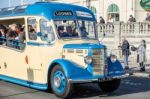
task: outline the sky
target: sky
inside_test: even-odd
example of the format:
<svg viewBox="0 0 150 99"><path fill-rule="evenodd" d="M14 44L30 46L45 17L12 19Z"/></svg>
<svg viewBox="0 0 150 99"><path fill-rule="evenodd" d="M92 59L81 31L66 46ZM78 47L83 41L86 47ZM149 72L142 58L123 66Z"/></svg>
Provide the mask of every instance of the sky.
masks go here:
<svg viewBox="0 0 150 99"><path fill-rule="evenodd" d="M21 5L21 1L23 1L25 3L31 3L41 1L39 0L0 0L0 8L11 7L9 6L13 7L11 6Z"/></svg>

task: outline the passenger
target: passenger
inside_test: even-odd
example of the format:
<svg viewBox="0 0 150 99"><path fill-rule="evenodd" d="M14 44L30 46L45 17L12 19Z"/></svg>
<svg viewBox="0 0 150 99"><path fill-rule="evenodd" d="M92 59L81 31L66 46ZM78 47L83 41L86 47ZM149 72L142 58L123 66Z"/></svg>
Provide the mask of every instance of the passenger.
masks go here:
<svg viewBox="0 0 150 99"><path fill-rule="evenodd" d="M29 37L30 40L36 40L37 38L35 29L31 26L33 25L28 25L28 29Z"/></svg>
<svg viewBox="0 0 150 99"><path fill-rule="evenodd" d="M6 43L6 37L7 29L4 25L0 25L0 45L5 45Z"/></svg>
<svg viewBox="0 0 150 99"><path fill-rule="evenodd" d="M66 36L71 37L72 37L73 33L72 27L70 26L69 25L66 29L67 32Z"/></svg>
<svg viewBox="0 0 150 99"><path fill-rule="evenodd" d="M84 27L80 27L81 35L81 37L87 37L88 33L86 32L86 28Z"/></svg>
<svg viewBox="0 0 150 99"><path fill-rule="evenodd" d="M11 47L15 47L15 41L16 43L15 38L18 36L15 30L16 24L13 24L9 26L10 28L8 31L7 36L6 34L7 42L7 46Z"/></svg>
<svg viewBox="0 0 150 99"><path fill-rule="evenodd" d="M70 27L69 25L66 29L67 33L67 36L70 37L77 37L78 36L78 32L77 34L76 29L72 29L71 25Z"/></svg>
<svg viewBox="0 0 150 99"><path fill-rule="evenodd" d="M64 27L63 26L59 26L58 29L58 33L60 37L68 37L69 35L65 32L64 31Z"/></svg>
<svg viewBox="0 0 150 99"><path fill-rule="evenodd" d="M24 47L25 36L25 32L23 32L23 28L21 24L16 24L15 31L17 33L17 37L15 38L16 42L16 48L20 49L20 48Z"/></svg>
<svg viewBox="0 0 150 99"><path fill-rule="evenodd" d="M25 39L25 32L23 32L23 28L21 24L16 24L15 30L18 36L15 38L18 39L18 40L23 42Z"/></svg>

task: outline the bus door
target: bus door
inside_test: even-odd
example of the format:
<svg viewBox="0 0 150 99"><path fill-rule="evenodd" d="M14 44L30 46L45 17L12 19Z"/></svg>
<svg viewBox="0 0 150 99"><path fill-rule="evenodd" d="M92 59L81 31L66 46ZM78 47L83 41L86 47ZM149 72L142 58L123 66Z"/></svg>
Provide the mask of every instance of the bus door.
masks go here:
<svg viewBox="0 0 150 99"><path fill-rule="evenodd" d="M28 52L27 56L27 60L29 67L30 67L28 71L29 71L30 74L32 72L30 71L37 70L41 70L42 66L41 67L42 63L40 51L40 44L37 36L37 32L39 27L38 24L39 24L38 19L33 17L29 17L27 20L28 30L27 37L28 35L27 50L27 54Z"/></svg>

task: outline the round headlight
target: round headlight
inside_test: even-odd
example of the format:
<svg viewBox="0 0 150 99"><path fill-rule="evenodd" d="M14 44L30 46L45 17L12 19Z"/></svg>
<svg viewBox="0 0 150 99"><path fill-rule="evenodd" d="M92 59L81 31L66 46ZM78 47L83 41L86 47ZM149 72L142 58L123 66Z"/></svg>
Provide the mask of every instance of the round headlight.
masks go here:
<svg viewBox="0 0 150 99"><path fill-rule="evenodd" d="M91 64L92 62L92 58L90 56L86 56L85 55L84 60L86 64Z"/></svg>
<svg viewBox="0 0 150 99"><path fill-rule="evenodd" d="M112 56L111 54L110 59L112 63L116 62L117 58L117 56L113 55Z"/></svg>

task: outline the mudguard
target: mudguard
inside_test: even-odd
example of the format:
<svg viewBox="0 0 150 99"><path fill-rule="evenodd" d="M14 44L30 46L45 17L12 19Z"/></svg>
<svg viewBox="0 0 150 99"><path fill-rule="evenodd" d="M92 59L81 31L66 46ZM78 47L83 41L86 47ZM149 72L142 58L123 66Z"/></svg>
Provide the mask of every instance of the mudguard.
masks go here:
<svg viewBox="0 0 150 99"><path fill-rule="evenodd" d="M119 60L115 60L117 61L113 63L112 61L111 63L110 56L107 60L108 64L108 76L118 76L126 74L125 73L125 72L122 65L121 64Z"/></svg>
<svg viewBox="0 0 150 99"><path fill-rule="evenodd" d="M51 64L49 68L50 71L52 67L52 64L56 63L54 64L59 64L62 68L63 69L65 74L67 78L72 79L80 79L85 78L83 79L91 77L93 75L89 73L91 72L88 72L88 70L84 68L83 68L77 64L72 62L68 60L62 59L57 59L55 60L51 63Z"/></svg>

